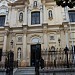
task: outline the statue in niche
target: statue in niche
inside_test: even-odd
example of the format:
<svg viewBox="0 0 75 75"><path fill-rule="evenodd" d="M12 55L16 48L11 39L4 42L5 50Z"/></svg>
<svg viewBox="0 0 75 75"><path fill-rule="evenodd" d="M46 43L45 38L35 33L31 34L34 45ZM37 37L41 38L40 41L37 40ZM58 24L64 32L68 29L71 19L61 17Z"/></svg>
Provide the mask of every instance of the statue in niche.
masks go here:
<svg viewBox="0 0 75 75"><path fill-rule="evenodd" d="M54 51L55 51L55 47L53 46L51 46L51 50Z"/></svg>
<svg viewBox="0 0 75 75"><path fill-rule="evenodd" d="M34 7L37 7L37 1L34 1Z"/></svg>
<svg viewBox="0 0 75 75"><path fill-rule="evenodd" d="M22 11L19 15L19 21L22 22L23 20L23 15Z"/></svg>
<svg viewBox="0 0 75 75"><path fill-rule="evenodd" d="M49 13L49 18L53 18L52 11L53 10L49 10L48 15Z"/></svg>
<svg viewBox="0 0 75 75"><path fill-rule="evenodd" d="M21 48L18 48L18 61L21 60Z"/></svg>

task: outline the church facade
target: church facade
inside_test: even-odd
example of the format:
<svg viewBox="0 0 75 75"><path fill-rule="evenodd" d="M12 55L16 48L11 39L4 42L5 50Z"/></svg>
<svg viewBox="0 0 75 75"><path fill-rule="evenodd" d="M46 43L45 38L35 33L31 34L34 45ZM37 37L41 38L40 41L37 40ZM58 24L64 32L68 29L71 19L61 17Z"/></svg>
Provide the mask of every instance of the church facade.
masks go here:
<svg viewBox="0 0 75 75"><path fill-rule="evenodd" d="M19 63L24 66L23 62L24 63L26 63L26 66L30 66L31 54L31 50L32 46L38 43L41 45L41 52L45 50L50 50L48 49L54 48L55 50L59 49L57 50L61 49L59 48L63 49L67 46L70 50L75 44L75 12L75 8L69 9L71 8L65 8L68 10L66 10L60 6L57 6L55 2L56 1L50 0L18 0L14 2L2 0L0 3L0 50L2 50L2 52L6 52L10 50L12 50L14 53L14 61L17 61L17 59Z"/></svg>

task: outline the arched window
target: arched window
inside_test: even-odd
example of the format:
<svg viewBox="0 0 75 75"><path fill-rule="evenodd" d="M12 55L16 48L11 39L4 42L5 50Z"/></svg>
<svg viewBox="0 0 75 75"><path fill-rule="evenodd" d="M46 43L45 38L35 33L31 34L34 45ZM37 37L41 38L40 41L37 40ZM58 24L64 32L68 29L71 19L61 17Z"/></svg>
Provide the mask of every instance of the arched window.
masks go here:
<svg viewBox="0 0 75 75"><path fill-rule="evenodd" d="M21 48L19 47L17 51L17 56L19 62L21 59Z"/></svg>
<svg viewBox="0 0 75 75"><path fill-rule="evenodd" d="M53 18L52 11L53 10L49 10L48 14L49 18Z"/></svg>
<svg viewBox="0 0 75 75"><path fill-rule="evenodd" d="M23 15L22 11L19 15L19 21L22 22L23 20Z"/></svg>
<svg viewBox="0 0 75 75"><path fill-rule="evenodd" d="M38 11L34 12L31 12L31 24L40 24L40 12Z"/></svg>
<svg viewBox="0 0 75 75"><path fill-rule="evenodd" d="M40 41L40 39L38 38L33 38L32 41L32 43L39 43Z"/></svg>

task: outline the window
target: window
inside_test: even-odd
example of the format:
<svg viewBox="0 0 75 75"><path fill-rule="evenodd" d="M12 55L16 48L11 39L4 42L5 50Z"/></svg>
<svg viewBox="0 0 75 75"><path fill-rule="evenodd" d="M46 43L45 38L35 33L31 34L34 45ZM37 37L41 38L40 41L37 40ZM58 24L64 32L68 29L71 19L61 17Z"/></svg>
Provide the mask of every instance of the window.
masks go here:
<svg viewBox="0 0 75 75"><path fill-rule="evenodd" d="M40 24L40 12L38 11L36 12L32 12L31 15L31 24Z"/></svg>
<svg viewBox="0 0 75 75"><path fill-rule="evenodd" d="M75 11L69 11L69 16L70 22L75 22Z"/></svg>
<svg viewBox="0 0 75 75"><path fill-rule="evenodd" d="M39 43L40 41L40 39L38 38L33 38L32 41L32 43Z"/></svg>
<svg viewBox="0 0 75 75"><path fill-rule="evenodd" d="M1 15L0 18L0 26L4 26L5 22L5 15Z"/></svg>

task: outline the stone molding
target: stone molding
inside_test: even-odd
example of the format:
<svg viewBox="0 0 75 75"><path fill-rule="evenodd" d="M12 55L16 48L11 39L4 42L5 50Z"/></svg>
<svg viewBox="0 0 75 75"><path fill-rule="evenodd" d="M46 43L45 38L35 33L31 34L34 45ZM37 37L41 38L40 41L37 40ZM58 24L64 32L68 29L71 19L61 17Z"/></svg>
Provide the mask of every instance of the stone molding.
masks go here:
<svg viewBox="0 0 75 75"><path fill-rule="evenodd" d="M15 32L11 32L12 37L13 36L16 36L16 33Z"/></svg>

